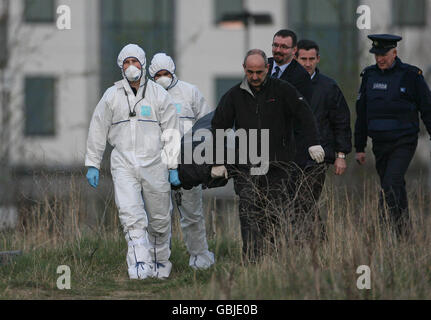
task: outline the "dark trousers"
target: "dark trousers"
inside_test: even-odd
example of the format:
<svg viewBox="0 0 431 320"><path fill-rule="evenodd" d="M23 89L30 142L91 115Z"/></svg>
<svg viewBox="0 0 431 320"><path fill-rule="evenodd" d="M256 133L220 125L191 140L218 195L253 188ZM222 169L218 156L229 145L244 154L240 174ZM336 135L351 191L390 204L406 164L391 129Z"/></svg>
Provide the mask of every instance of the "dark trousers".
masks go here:
<svg viewBox="0 0 431 320"><path fill-rule="evenodd" d="M395 141L385 142L373 141L373 152L375 156L376 164L376 168L381 181L380 206L381 218L385 218L385 205L386 205L390 221L393 225L398 234L403 233L407 231L405 227L409 220L408 202L404 176L414 155L417 145L418 140L417 135L403 137Z"/></svg>
<svg viewBox="0 0 431 320"><path fill-rule="evenodd" d="M294 194L290 197L294 199L295 217L293 220L293 226L297 228L299 232L297 232L296 237L300 239L309 240L313 239L316 236L321 239L325 239L325 228L319 212L318 202L322 192L325 181L327 168L327 164L317 164L304 167L303 169L297 167L295 171L295 185Z"/></svg>
<svg viewBox="0 0 431 320"><path fill-rule="evenodd" d="M274 246L277 241L285 239L287 231L287 224L286 222L290 206L290 203L288 195L291 194L291 173L287 165L271 165L267 174L262 176L250 176L248 170L241 170L235 174L234 182L235 190L239 198L239 214L243 244L243 253L246 258L253 262L263 255L265 251Z"/></svg>

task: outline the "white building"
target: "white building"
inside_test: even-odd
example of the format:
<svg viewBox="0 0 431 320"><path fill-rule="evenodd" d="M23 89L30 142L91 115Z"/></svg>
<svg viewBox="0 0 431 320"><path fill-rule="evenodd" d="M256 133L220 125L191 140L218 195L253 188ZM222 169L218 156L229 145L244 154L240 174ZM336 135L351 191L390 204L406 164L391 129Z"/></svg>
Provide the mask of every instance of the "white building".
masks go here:
<svg viewBox="0 0 431 320"><path fill-rule="evenodd" d="M281 28L294 29L300 38L312 38L321 45L322 57L321 69L337 80L344 91L354 115L354 103L361 69L374 61L369 52L370 42L366 36L373 33L394 33L402 35L404 39L399 46L399 54L404 61L418 66L431 75L431 23L431 0L332 1L326 0L221 0L90 0L1 0L3 12L9 2L8 22L0 24L2 34L7 33L8 60L0 81L2 95L8 94L8 106L2 105L2 130L8 130L8 141L1 141L2 152L9 155L9 163L14 168L42 168L82 169L88 127L93 110L104 91L122 76L116 64L117 53L128 42L140 44L147 52L147 67L154 53L164 51L175 58L178 77L198 86L211 104L216 105L222 93L239 81L243 74L241 65L245 51L246 29L227 30L218 26L216 22L224 13L241 11L244 7L253 13L269 13L274 23L262 26L251 25L249 29L249 47L264 49L270 57L273 34ZM359 30L356 25L358 17L357 8L363 4L368 5L371 11L371 30ZM67 13L62 5L70 7L71 29L60 29L67 25ZM426 148L421 158L428 161L428 153ZM4 116L9 111L10 118Z"/></svg>

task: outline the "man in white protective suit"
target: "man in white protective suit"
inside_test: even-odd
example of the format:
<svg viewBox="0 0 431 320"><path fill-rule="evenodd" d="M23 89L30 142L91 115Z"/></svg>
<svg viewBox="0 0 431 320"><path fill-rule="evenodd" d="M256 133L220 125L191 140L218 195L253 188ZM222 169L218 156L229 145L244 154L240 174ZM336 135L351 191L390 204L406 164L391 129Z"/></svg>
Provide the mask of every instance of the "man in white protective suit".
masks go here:
<svg viewBox="0 0 431 320"><path fill-rule="evenodd" d="M149 70L150 76L159 84L166 89L173 99L179 119L181 136L192 127L197 120L214 110L208 104L196 86L183 81L179 80L175 74L175 64L171 57L163 53L158 53L153 58ZM198 186L190 190L180 189L181 201L177 201L179 211L181 216L180 221L184 240L188 251L190 255L189 265L195 269L206 269L214 264L214 254L208 250L206 235L205 221L202 203L202 187Z"/></svg>
<svg viewBox="0 0 431 320"><path fill-rule="evenodd" d="M137 45L129 44L123 48L118 57L117 65L122 69L123 80L117 82L104 93L93 114L89 130L85 163L88 168L87 180L95 189L98 184L100 166L107 141L114 147L111 156L111 170L114 186L116 204L119 212L119 216L128 244L127 261L129 277L133 279L144 279L149 277L168 278L173 264L169 261L170 253L171 215L170 184L179 185L177 168L180 146L179 122L172 99L166 91L145 76L146 59L144 50Z"/></svg>

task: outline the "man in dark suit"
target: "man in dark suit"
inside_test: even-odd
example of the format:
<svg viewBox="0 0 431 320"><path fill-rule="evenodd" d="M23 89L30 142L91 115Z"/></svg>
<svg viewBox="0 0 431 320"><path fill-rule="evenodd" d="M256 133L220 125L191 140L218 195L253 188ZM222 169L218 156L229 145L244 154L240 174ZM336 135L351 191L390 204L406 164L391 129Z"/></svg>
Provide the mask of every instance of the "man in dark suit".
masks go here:
<svg viewBox="0 0 431 320"><path fill-rule="evenodd" d="M277 78L287 81L299 91L310 105L312 97L312 82L309 74L305 69L295 58L297 51L297 35L291 30L282 29L275 34L273 38L272 49L273 58L269 58L269 71L272 78ZM306 154L306 149L303 145L304 142L302 138L304 133L298 123L292 122L289 127L290 132L286 132L294 159L293 164L290 168L290 173L293 189L290 189L292 193L290 197L294 202L298 218L296 228L303 225L307 229L309 229L302 220L304 217L308 216L309 206L309 197L305 196L301 196L301 187L304 183L304 174L306 167L303 158L312 161ZM310 232L304 229L305 232L299 232L306 234Z"/></svg>
<svg viewBox="0 0 431 320"><path fill-rule="evenodd" d="M335 175L342 175L347 167L345 158L352 148L351 139L352 136L350 124L350 111L347 103L341 90L335 81L320 72L318 65L320 61L319 46L314 41L308 40L300 40L298 44L297 60L308 72L312 80L312 86L313 92L311 102L312 111L315 116L319 129L321 141L325 151L325 163L334 165ZM307 159L304 157L301 161L306 165ZM308 158L308 164L315 164L309 162L312 160Z"/></svg>
<svg viewBox="0 0 431 320"><path fill-rule="evenodd" d="M298 193L302 199L301 203L302 214L304 219L314 214L319 221L318 208L318 201L324 185L327 167L333 163L336 175L342 175L347 168L346 157L351 151L352 147L351 139L352 135L350 124L350 111L347 103L341 90L335 81L321 73L317 67L320 60L319 47L314 41L308 40L300 40L297 45L297 60L306 70L309 74L312 80L312 91L311 107L317 123L320 135L320 142L325 151L325 163L320 165L316 164L306 153L306 146L298 148L303 151L297 153L296 162L302 165L304 173L304 178ZM301 144L301 140L297 143Z"/></svg>
<svg viewBox="0 0 431 320"><path fill-rule="evenodd" d="M292 85L304 96L308 103L311 103L312 85L309 73L294 59L297 49L297 36L293 31L284 29L277 32L274 36L272 46L272 51L273 57L268 59L271 77L278 78L287 81Z"/></svg>
<svg viewBox="0 0 431 320"><path fill-rule="evenodd" d="M273 57L268 59L269 67L269 72L272 78L277 78L288 82L297 89L309 104L311 103L312 91L312 84L310 76L306 70L299 64L295 58L297 50L297 38L296 33L290 30L282 29L273 36L272 51ZM292 123L289 127L291 131L286 133L288 138L292 153L298 153L298 145L300 142L300 138L303 134L297 123ZM293 169L292 175L301 175L301 170L296 170L302 167L295 159Z"/></svg>

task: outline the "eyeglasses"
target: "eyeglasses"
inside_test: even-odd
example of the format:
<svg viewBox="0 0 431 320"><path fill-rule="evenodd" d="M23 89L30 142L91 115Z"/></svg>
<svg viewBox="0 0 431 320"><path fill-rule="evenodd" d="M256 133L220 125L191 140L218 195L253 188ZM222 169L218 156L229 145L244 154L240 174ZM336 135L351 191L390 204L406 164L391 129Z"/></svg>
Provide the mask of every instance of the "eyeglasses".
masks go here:
<svg viewBox="0 0 431 320"><path fill-rule="evenodd" d="M273 48L280 48L284 50L292 49L294 47L289 47L285 45L281 45L274 43L272 45Z"/></svg>

